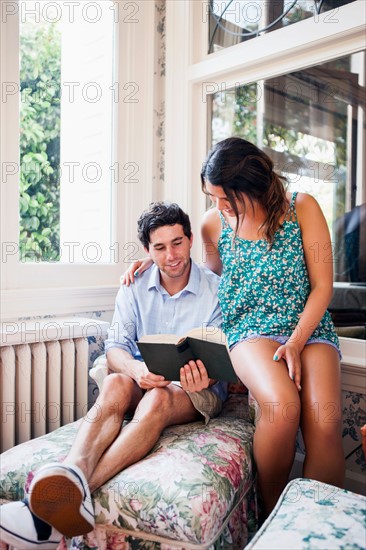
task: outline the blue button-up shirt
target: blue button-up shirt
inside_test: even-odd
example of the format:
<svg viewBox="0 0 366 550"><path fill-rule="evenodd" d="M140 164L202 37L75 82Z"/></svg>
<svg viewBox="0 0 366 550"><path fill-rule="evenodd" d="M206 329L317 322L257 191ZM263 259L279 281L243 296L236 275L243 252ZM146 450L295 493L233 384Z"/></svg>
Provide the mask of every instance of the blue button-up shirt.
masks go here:
<svg viewBox="0 0 366 550"><path fill-rule="evenodd" d="M135 283L129 286L121 285L116 298L114 316L105 345L106 352L115 347L122 349L130 353L135 359L143 360L136 343L142 336L150 334L172 334L184 336L189 330L203 325L207 325L221 328L222 320L221 310L218 302L217 291L220 278L215 274L192 261L188 283L185 288L172 296L160 285L160 276L158 268L153 264L141 277L135 279ZM227 392L227 382L218 382L210 388L222 398L226 400Z"/></svg>

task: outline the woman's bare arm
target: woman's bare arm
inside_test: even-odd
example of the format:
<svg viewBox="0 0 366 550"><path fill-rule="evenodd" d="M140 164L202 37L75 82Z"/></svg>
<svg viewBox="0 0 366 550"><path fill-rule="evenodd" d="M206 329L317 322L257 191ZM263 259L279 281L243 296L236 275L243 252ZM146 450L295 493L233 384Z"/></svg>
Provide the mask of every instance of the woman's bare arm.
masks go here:
<svg viewBox="0 0 366 550"><path fill-rule="evenodd" d="M143 272L151 266L153 262L149 256L145 258L134 261L130 266L124 273L121 277L120 281L122 285L128 286L134 282L135 277L142 275Z"/></svg>
<svg viewBox="0 0 366 550"><path fill-rule="evenodd" d="M298 387L300 387L301 366L300 361L300 354L309 338L320 322L328 306L333 294L333 269L332 246L329 230L323 213L318 203L310 194L298 193L296 204L297 214L301 230L305 260L309 277L311 290L300 318L291 336L285 346L280 346L276 353L277 358L285 358L288 366L290 376L294 376Z"/></svg>
<svg viewBox="0 0 366 550"><path fill-rule="evenodd" d="M222 264L218 249L218 242L221 232L221 222L217 208L212 208L204 214L201 230L203 244L202 255L202 264L220 276L222 272Z"/></svg>

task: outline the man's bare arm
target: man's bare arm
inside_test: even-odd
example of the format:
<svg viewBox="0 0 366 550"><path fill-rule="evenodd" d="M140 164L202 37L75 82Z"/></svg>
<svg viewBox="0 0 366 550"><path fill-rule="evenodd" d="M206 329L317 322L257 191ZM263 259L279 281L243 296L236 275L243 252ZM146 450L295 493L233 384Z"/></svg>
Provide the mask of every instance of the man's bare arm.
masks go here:
<svg viewBox="0 0 366 550"><path fill-rule="evenodd" d="M120 348L111 348L107 353L108 365L110 372L124 374L130 377L143 389L151 389L155 387L163 387L171 383L165 380L163 376L152 374L147 368L144 362L134 359L132 355L126 351Z"/></svg>

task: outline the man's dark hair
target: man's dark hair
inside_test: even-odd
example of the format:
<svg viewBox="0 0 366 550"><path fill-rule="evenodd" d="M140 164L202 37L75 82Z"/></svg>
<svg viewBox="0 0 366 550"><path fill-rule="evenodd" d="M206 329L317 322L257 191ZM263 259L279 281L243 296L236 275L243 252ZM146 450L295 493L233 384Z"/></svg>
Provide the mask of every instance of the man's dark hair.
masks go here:
<svg viewBox="0 0 366 550"><path fill-rule="evenodd" d="M189 238L191 237L191 226L189 216L175 203L154 202L149 205L149 208L142 213L138 221L138 237L143 246L148 249L150 241L150 236L151 232L161 227L168 225L173 225L178 224L182 225L184 234Z"/></svg>

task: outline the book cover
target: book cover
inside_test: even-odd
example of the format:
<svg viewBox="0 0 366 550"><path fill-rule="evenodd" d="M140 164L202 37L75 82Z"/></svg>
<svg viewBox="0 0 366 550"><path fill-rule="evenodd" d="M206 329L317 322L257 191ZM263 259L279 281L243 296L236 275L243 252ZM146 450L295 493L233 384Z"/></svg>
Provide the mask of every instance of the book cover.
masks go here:
<svg viewBox="0 0 366 550"><path fill-rule="evenodd" d="M217 380L232 382L237 382L238 378L233 368L228 350L225 341L223 341L221 330L214 336L205 334L202 339L202 329L193 329L185 338L180 338L174 335L159 335L146 336L140 339L137 344L143 359L147 366L150 372L164 376L166 380L179 381L180 377L180 368L186 364L190 360L200 359L205 366L210 378Z"/></svg>

